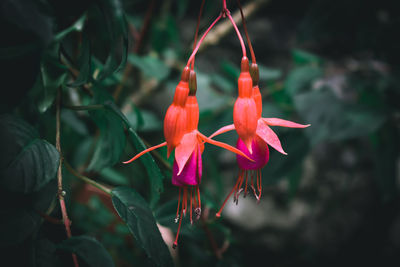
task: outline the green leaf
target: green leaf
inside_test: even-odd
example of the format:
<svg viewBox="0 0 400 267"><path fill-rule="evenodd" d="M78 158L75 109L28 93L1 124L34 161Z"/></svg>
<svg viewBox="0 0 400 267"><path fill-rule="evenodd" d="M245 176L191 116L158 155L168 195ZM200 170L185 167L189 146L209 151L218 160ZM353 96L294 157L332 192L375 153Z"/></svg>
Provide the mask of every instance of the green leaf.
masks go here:
<svg viewBox="0 0 400 267"><path fill-rule="evenodd" d="M232 64L233 63L227 61L223 61L221 64L221 67L225 73L229 76L230 79L236 83L238 78L239 78L240 73L240 69L236 66Z"/></svg>
<svg viewBox="0 0 400 267"><path fill-rule="evenodd" d="M141 56L140 56L133 54L129 54L128 59L129 62L133 65L140 69L146 76L155 78L158 80L162 80L166 78L169 74L170 72L170 68L162 61L156 57L151 55Z"/></svg>
<svg viewBox="0 0 400 267"><path fill-rule="evenodd" d="M74 253L81 259L83 259L88 266L93 267L110 267L115 266L113 261L110 255L103 245L94 238L87 236L79 236L77 237L72 237L65 240L57 246L59 249Z"/></svg>
<svg viewBox="0 0 400 267"><path fill-rule="evenodd" d="M113 111L107 108L89 111L90 116L100 130L100 135L97 142L93 157L88 167L88 170L94 170L98 171L106 167L109 167L120 161L120 157L125 147L126 138L123 125L118 115ZM104 90L98 88L95 92L94 104L105 103L113 103L110 95Z"/></svg>
<svg viewBox="0 0 400 267"><path fill-rule="evenodd" d="M100 9L103 15L103 20L108 33L110 46L109 53L105 62L104 67L98 77L98 80L101 80L105 78L124 67L126 63L128 52L128 36L127 23L124 11L122 5L121 1L117 0L97 0L96 3ZM118 47L120 43L122 43L122 47ZM122 49L122 56L121 54Z"/></svg>
<svg viewBox="0 0 400 267"><path fill-rule="evenodd" d="M158 266L173 266L173 262L169 251L163 240L160 232L156 224L156 221L150 208L146 202L134 189L126 187L119 187L112 190L112 201L115 208L119 215L125 222L136 239L138 243L145 251L150 259Z"/></svg>
<svg viewBox="0 0 400 267"><path fill-rule="evenodd" d="M269 68L261 64L258 64L259 70L259 77L260 81L272 81L280 79L282 76L282 71L278 69Z"/></svg>
<svg viewBox="0 0 400 267"><path fill-rule="evenodd" d="M328 87L317 91L313 91L296 95L294 99L296 109L305 121L312 126L305 130L309 136L312 143L315 144L321 141L326 140L336 141L351 138L368 135L378 129L386 120L386 116L384 110L374 109L369 107L356 104L345 104L338 99Z"/></svg>
<svg viewBox="0 0 400 267"><path fill-rule="evenodd" d="M4 153L0 161L0 184L2 188L11 192L18 192L27 193L39 190L52 179L55 178L59 163L59 154L55 147L46 141L38 138L38 135L33 128L23 121L15 117L8 115L2 115L0 118L0 126L3 130L1 133L0 143Z"/></svg>
<svg viewBox="0 0 400 267"><path fill-rule="evenodd" d="M300 65L303 64L320 64L324 61L322 59L314 54L308 52L303 50L298 49L294 49L293 48L292 53L293 62Z"/></svg>
<svg viewBox="0 0 400 267"><path fill-rule="evenodd" d="M102 170L101 169L100 175L103 177L104 181L105 181L114 185L129 185L129 182L126 177L115 170L111 168L106 168Z"/></svg>
<svg viewBox="0 0 400 267"><path fill-rule="evenodd" d="M139 158L144 165L150 181L150 204L152 208L158 202L160 195L164 189L162 181L164 177L159 168L150 154L147 153ZM142 151L146 149L146 146L133 129L129 121L125 116L118 108L116 105L111 102L106 102L105 107L110 111L114 113L125 125L128 129L128 134L130 139L135 147L137 151Z"/></svg>
<svg viewBox="0 0 400 267"><path fill-rule="evenodd" d="M85 14L81 16L74 24L60 32L55 35L53 41L55 42L59 42L66 36L70 33L73 32L81 32L83 29L86 18L86 14Z"/></svg>
<svg viewBox="0 0 400 267"><path fill-rule="evenodd" d="M289 95L293 96L297 94L310 89L314 80L321 77L323 74L323 70L316 66L307 65L296 68L290 72L286 80L285 85L285 90Z"/></svg>
<svg viewBox="0 0 400 267"><path fill-rule="evenodd" d="M210 81L213 85L214 84L223 91L229 93L231 93L235 91L237 86L230 80L218 74L215 73L210 75Z"/></svg>
<svg viewBox="0 0 400 267"><path fill-rule="evenodd" d="M164 188L162 181L163 181L164 177L159 168L155 162L152 156L148 153L147 153L139 158L144 165L150 181L150 206L153 208L158 201L162 192L163 192ZM131 128L128 129L129 136L138 152L142 151L146 149L146 147L135 131Z"/></svg>
<svg viewBox="0 0 400 267"><path fill-rule="evenodd" d="M80 54L78 60L78 66L79 74L76 79L73 83L68 84L68 86L75 87L83 85L90 81L91 77L91 55L90 42L88 38L84 35L82 43L80 50Z"/></svg>
<svg viewBox="0 0 400 267"><path fill-rule="evenodd" d="M55 65L42 62L40 70L41 70L41 74L39 80L41 83L43 95L41 99L38 104L39 111L43 113L52 105L56 97L58 88L63 84L67 77L67 74L64 69L62 69Z"/></svg>

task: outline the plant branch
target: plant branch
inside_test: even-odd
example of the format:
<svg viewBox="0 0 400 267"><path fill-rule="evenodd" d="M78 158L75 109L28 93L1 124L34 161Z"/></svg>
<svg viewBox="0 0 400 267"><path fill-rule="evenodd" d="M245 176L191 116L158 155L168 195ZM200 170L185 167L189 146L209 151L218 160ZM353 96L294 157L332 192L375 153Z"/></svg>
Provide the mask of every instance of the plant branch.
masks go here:
<svg viewBox="0 0 400 267"><path fill-rule="evenodd" d="M62 162L63 160L61 151L60 138L60 116L61 94L61 90L59 87L57 95L56 114L56 148L60 154L60 158L59 165L57 173L58 187L58 196L60 204L62 215L63 221L65 226L67 237L70 238L72 236L70 227L71 223L71 222L68 217L64 198L65 192L63 191L62 182ZM77 257L73 252L72 257L74 264L75 267L79 267Z"/></svg>
<svg viewBox="0 0 400 267"><path fill-rule="evenodd" d="M80 174L75 170L72 167L69 163L64 160L64 162L63 163L66 168L71 174L89 184L101 190L109 195L111 195L111 189L89 178L81 174Z"/></svg>

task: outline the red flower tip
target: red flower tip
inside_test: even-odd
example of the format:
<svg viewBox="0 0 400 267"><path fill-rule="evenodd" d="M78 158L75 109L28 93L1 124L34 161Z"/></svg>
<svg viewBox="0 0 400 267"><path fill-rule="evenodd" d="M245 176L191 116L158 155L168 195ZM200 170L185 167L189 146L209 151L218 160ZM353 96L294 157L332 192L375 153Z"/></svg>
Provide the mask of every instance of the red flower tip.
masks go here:
<svg viewBox="0 0 400 267"><path fill-rule="evenodd" d="M187 116L185 108L186 101L188 97L189 89L189 83L188 85L190 70L187 66L183 72L181 81L179 83L176 88L174 97L173 102L168 109L165 116L164 123L164 134L167 145L168 157L174 148L179 144L182 137L186 132L187 126Z"/></svg>
<svg viewBox="0 0 400 267"><path fill-rule="evenodd" d="M251 153L252 153L251 142L255 135L257 127L257 109L256 104L253 98L252 81L249 71L248 59L244 57L242 60L241 67L242 72L241 73L238 80L238 85L239 95L236 101L234 106L233 117L235 128L238 134L240 139L242 139Z"/></svg>

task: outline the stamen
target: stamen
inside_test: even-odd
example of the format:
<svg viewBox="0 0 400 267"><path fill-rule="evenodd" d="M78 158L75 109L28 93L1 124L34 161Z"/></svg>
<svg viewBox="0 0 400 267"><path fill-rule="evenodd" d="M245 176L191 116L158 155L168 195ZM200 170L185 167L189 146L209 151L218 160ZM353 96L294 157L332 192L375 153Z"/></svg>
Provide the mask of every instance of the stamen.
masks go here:
<svg viewBox="0 0 400 267"><path fill-rule="evenodd" d="M259 190L258 202L258 204L261 199L262 189L262 176L261 169L256 172L258 172L259 180L259 185L258 192Z"/></svg>
<svg viewBox="0 0 400 267"><path fill-rule="evenodd" d="M180 230L182 221L183 204L182 206L181 212L180 216L179 223L176 236L175 240L172 247L174 248L172 249L176 249L179 235Z"/></svg>
<svg viewBox="0 0 400 267"><path fill-rule="evenodd" d="M190 190L190 223L193 224L192 216L192 212L193 204L192 205L193 201L193 187L191 187Z"/></svg>
<svg viewBox="0 0 400 267"><path fill-rule="evenodd" d="M227 202L227 201L236 189L239 182L240 177L239 179L238 177L236 184L235 185L229 194L224 201L220 209L216 214L217 219L218 218L221 217L221 213L223 209ZM239 178L242 174L243 170L240 170L239 174Z"/></svg>
<svg viewBox="0 0 400 267"><path fill-rule="evenodd" d="M199 220L201 215L201 206L200 193L199 186L196 186L197 193L197 197L196 199L196 194L194 191L194 195L195 211L194 209L195 216L195 220Z"/></svg>
<svg viewBox="0 0 400 267"><path fill-rule="evenodd" d="M237 188L237 190L234 196L234 201L236 201L236 205L238 205L238 199L241 192L243 191L242 186L244 179L245 175L246 176L246 180L247 180L247 176L248 174L247 170L244 170L243 169L242 174L240 177L240 183Z"/></svg>
<svg viewBox="0 0 400 267"><path fill-rule="evenodd" d="M186 216L187 204L187 188L188 187L184 186L183 198L182 203L183 216Z"/></svg>
<svg viewBox="0 0 400 267"><path fill-rule="evenodd" d="M247 189L248 177L246 174L245 187L244 198L245 198L247 194Z"/></svg>
<svg viewBox="0 0 400 267"><path fill-rule="evenodd" d="M199 208L201 208L201 202L200 193L199 186L196 186L197 188L198 203Z"/></svg>
<svg viewBox="0 0 400 267"><path fill-rule="evenodd" d="M179 191L178 202L177 210L175 219L175 223L177 223L179 219L179 209L180 205L181 193L181 187L179 187Z"/></svg>

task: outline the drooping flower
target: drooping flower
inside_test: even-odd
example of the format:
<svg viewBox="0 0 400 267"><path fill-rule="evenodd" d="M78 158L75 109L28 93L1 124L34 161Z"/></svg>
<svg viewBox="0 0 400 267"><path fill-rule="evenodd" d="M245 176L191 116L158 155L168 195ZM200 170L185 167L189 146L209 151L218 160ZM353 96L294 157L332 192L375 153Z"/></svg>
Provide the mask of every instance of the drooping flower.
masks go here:
<svg viewBox="0 0 400 267"><path fill-rule="evenodd" d="M251 66L252 77L254 85L252 89L252 98L254 102L256 111L256 130L253 132L253 125L249 124L251 128L248 132L254 135L243 135L244 130L242 130L240 135L236 126L245 127L247 125L235 123L235 115L234 118L234 124L229 125L221 128L210 136L210 139L220 134L236 129L239 136L236 147L253 160L251 161L237 154L237 162L239 166L239 176L235 185L225 200L222 206L215 216L220 217L222 211L228 199L234 193L234 200L237 204L240 193L244 191L244 195L247 195L248 181L250 178L250 188L258 201L260 200L262 191L261 170L267 163L269 159L269 150L268 145L272 147L280 153L288 155L283 149L280 141L278 137L269 126L279 126L293 128L307 128L310 124L305 125L277 118L262 118L262 97L258 85L258 66L254 62ZM248 138L247 143L241 137ZM256 188L254 185L254 180L256 180ZM239 111L237 116L240 116ZM242 187L244 184L244 189Z"/></svg>
<svg viewBox="0 0 400 267"><path fill-rule="evenodd" d="M252 96L252 79L249 72L249 62L247 57L243 57L241 61L241 72L238 81L238 97L234 105L233 116L234 125L240 139L242 139L245 144L251 153L252 149L251 143L254 138L256 132L257 126L257 111L255 102Z"/></svg>
<svg viewBox="0 0 400 267"><path fill-rule="evenodd" d="M202 174L202 160L201 155L204 149L204 143L209 143L224 148L242 156L251 162L252 160L241 150L224 143L210 139L198 131L199 113L199 108L196 96L197 85L195 72L190 70L186 80L186 76L182 75L181 86L177 86L174 99L174 103L168 109L164 123L164 134L167 141L149 148L143 151L124 163L129 163L134 161L144 154L160 147L170 145L171 151L175 149L175 155L172 172L172 183L179 188L179 198L177 212L177 216L175 221L179 223L177 234L173 247L176 247L183 216L186 215L188 208L188 199L190 203L189 213L191 222L193 221L192 213L193 205L196 218L199 218L201 211L201 204L199 186ZM182 124L174 127L173 121ZM182 109L181 104L184 98L185 102ZM184 117L185 121L178 117L180 116ZM187 92L185 97L185 91Z"/></svg>
<svg viewBox="0 0 400 267"><path fill-rule="evenodd" d="M172 151L179 143L182 137L186 131L187 114L186 113L185 106L186 100L188 96L189 90L189 85L188 83L189 79L190 71L189 67L185 67L180 81L175 90L174 98L172 103L167 110L164 121L164 134L167 146L167 154L168 158Z"/></svg>

